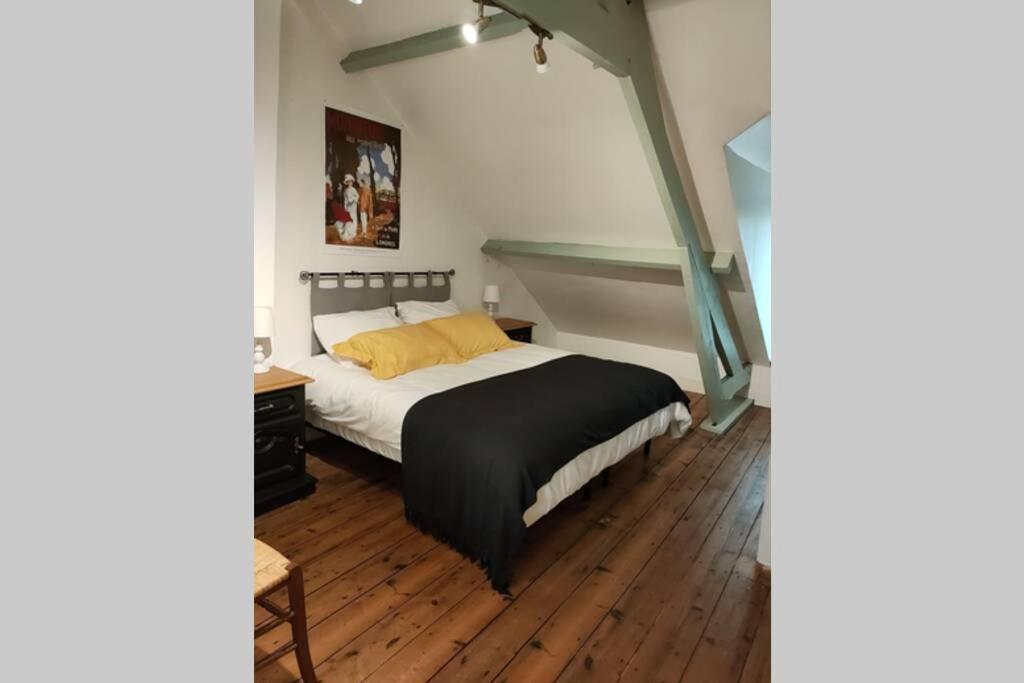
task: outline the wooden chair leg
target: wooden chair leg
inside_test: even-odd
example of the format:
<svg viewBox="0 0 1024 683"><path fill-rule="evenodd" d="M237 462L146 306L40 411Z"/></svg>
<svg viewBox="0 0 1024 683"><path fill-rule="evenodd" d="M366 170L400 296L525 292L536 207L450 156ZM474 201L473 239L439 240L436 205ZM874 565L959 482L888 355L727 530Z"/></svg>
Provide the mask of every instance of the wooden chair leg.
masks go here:
<svg viewBox="0 0 1024 683"><path fill-rule="evenodd" d="M296 566L290 569L288 584L289 607L293 615L291 620L292 638L295 644L295 652L303 683L317 683L311 658L308 639L304 594L304 585L301 567Z"/></svg>

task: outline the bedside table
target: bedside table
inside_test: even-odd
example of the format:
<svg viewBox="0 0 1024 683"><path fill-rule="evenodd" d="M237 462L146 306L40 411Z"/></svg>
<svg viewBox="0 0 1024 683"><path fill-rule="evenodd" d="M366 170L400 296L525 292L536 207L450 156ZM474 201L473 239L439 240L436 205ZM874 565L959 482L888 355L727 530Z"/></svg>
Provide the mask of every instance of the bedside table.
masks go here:
<svg viewBox="0 0 1024 683"><path fill-rule="evenodd" d="M536 323L528 321L509 318L497 318L493 321L514 341L532 343L532 329Z"/></svg>
<svg viewBox="0 0 1024 683"><path fill-rule="evenodd" d="M304 385L313 381L309 377L274 366L268 373L254 374L254 460L255 516L313 493L317 480L305 471L305 394Z"/></svg>

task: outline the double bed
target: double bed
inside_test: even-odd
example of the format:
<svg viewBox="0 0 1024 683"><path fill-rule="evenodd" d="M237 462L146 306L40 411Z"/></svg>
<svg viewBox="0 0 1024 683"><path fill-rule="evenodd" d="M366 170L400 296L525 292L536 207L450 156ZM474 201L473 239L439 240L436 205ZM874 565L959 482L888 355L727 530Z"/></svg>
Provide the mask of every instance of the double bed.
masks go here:
<svg viewBox="0 0 1024 683"><path fill-rule="evenodd" d="M339 360L326 352L313 334L313 356L294 365L293 369L316 380L307 387L307 420L313 427L336 435L401 464L404 450L409 461L403 465L403 485L408 519L482 564L498 590L507 587L508 570L527 528L596 476L657 435L681 436L692 422L685 397L672 380L652 370L589 358L534 343L482 354L460 363L424 367L390 379L375 379L367 368ZM429 276L425 286L396 287L393 274L383 274L381 286L373 287L367 276L360 287L320 287L319 276L313 275L311 302L312 316L373 308L408 301L445 301L451 296L448 273L439 285ZM561 441L560 450L544 456L543 462L503 469L504 462L551 440ZM492 499L505 506L501 521L479 522ZM469 516L477 528L459 533L449 527L465 526ZM448 508L448 516L428 520L435 508ZM481 459L502 458L501 466L481 465ZM563 440L562 426L580 433ZM522 484L508 485L502 481L522 476ZM509 511L516 511L521 518L511 521ZM499 547L483 549L479 546L496 543Z"/></svg>

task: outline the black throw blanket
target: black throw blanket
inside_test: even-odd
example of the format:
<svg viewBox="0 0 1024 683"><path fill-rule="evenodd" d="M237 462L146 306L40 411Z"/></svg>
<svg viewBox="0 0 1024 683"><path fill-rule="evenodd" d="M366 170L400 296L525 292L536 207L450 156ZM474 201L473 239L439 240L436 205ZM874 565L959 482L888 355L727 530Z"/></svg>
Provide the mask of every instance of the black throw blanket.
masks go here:
<svg viewBox="0 0 1024 683"><path fill-rule="evenodd" d="M574 354L514 372L463 385L419 400L407 413L402 428L402 477L406 517L412 524L443 541L484 567L495 589L507 593L510 566L526 537L523 513L536 502L537 492L559 469L581 453L621 433L630 426L674 402L690 403L673 378L649 368Z"/></svg>

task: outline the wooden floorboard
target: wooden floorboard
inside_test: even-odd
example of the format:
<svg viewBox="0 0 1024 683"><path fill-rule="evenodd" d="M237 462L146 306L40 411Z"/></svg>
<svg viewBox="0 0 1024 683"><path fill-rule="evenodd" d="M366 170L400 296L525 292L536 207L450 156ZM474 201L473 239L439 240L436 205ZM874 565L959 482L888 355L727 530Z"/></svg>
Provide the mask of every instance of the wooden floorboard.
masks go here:
<svg viewBox="0 0 1024 683"><path fill-rule="evenodd" d="M770 593L766 600L752 645L748 654L739 683L770 683L770 676L771 652L770 648L771 626L771 608Z"/></svg>
<svg viewBox="0 0 1024 683"><path fill-rule="evenodd" d="M770 412L754 408L728 434L716 437L694 428L680 440L657 438L649 461L636 452L614 467L610 486L595 486L588 501L578 492L529 529L528 542L515 565L509 597L494 593L480 568L405 522L401 500L400 469L396 464L331 436L308 444L310 469L320 480L316 494L257 518L254 533L304 566L312 657L321 683L336 681L573 681L578 680L756 682L770 680L770 586L754 562L770 447ZM288 655L255 673L258 683L288 683L299 679L294 657ZM272 651L288 639L288 629L280 627L256 640L256 654ZM704 397L692 396L695 425L708 414Z"/></svg>

